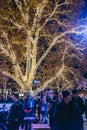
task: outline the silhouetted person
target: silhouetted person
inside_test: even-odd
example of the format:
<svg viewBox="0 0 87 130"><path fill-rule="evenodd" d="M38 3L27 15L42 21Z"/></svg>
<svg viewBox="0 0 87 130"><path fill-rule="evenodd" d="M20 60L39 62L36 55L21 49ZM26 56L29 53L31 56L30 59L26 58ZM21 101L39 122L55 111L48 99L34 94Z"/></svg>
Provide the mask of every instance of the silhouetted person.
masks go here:
<svg viewBox="0 0 87 130"><path fill-rule="evenodd" d="M83 130L81 129L82 127L81 128L82 122L82 118L78 105L76 103L72 102L72 98L69 91L68 90L64 90L62 93L63 97L62 101L58 104L56 108L54 113L54 117L53 117L55 122L54 126L55 126L54 130Z"/></svg>
<svg viewBox="0 0 87 130"><path fill-rule="evenodd" d="M77 94L79 94L77 89L73 89L72 92L72 100L76 103L77 103L80 109L82 115L83 113L84 115L84 104L83 99Z"/></svg>
<svg viewBox="0 0 87 130"><path fill-rule="evenodd" d="M19 130L19 127L20 125L23 126L24 120L24 108L23 104L19 101L19 97L17 93L13 95L13 100L14 102L11 107L9 116L8 121L8 130Z"/></svg>
<svg viewBox="0 0 87 130"><path fill-rule="evenodd" d="M50 94L53 94L51 95L52 98L50 98L49 107L48 111L49 113L49 122L51 129L52 130L54 130L54 123L53 114L55 110L55 108L57 104L58 102L59 104L58 94L57 90L56 92ZM52 96L53 95L53 97Z"/></svg>

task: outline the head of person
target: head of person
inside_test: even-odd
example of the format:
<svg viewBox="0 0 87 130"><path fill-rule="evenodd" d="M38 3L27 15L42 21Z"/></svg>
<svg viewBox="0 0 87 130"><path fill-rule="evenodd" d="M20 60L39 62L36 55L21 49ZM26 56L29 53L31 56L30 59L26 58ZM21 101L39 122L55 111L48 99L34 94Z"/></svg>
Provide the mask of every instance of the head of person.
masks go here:
<svg viewBox="0 0 87 130"><path fill-rule="evenodd" d="M73 89L72 92L72 96L74 97L78 97L78 90L77 89Z"/></svg>
<svg viewBox="0 0 87 130"><path fill-rule="evenodd" d="M13 100L14 102L18 101L19 97L19 95L20 94L17 93L13 94Z"/></svg>
<svg viewBox="0 0 87 130"><path fill-rule="evenodd" d="M63 98L63 96L61 92L60 92L59 91L58 97L61 102Z"/></svg>
<svg viewBox="0 0 87 130"><path fill-rule="evenodd" d="M58 91L55 91L54 93L54 97L52 98L57 99L58 97Z"/></svg>
<svg viewBox="0 0 87 130"><path fill-rule="evenodd" d="M48 93L50 99L53 99L54 94L52 90L51 89Z"/></svg>
<svg viewBox="0 0 87 130"><path fill-rule="evenodd" d="M7 108L6 104L3 104L2 109L6 109Z"/></svg>
<svg viewBox="0 0 87 130"><path fill-rule="evenodd" d="M64 102L67 104L71 101L71 95L70 91L66 90L65 90L61 92L63 93L62 94Z"/></svg>

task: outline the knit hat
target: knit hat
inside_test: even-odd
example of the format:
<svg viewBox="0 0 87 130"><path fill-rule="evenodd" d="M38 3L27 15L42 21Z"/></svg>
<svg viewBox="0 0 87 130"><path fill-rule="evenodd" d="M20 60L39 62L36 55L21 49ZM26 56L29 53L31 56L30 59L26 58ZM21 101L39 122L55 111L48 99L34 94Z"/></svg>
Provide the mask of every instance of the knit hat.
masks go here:
<svg viewBox="0 0 87 130"><path fill-rule="evenodd" d="M73 89L72 92L72 94L77 94L78 92L78 90L77 89Z"/></svg>
<svg viewBox="0 0 87 130"><path fill-rule="evenodd" d="M63 98L65 98L70 95L70 92L67 90L65 90L62 92Z"/></svg>

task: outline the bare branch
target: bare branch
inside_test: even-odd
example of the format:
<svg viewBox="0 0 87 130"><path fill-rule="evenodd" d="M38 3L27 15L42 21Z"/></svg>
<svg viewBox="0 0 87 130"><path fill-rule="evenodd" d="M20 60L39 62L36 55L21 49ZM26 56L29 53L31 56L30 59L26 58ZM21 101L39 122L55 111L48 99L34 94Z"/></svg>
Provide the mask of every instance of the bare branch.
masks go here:
<svg viewBox="0 0 87 130"><path fill-rule="evenodd" d="M7 17L3 17L0 13L0 18L5 21L8 21L8 18Z"/></svg>
<svg viewBox="0 0 87 130"><path fill-rule="evenodd" d="M20 11L23 18L25 21L25 16L22 9L22 5L20 1L18 0L14 0L15 2L15 3Z"/></svg>
<svg viewBox="0 0 87 130"><path fill-rule="evenodd" d="M13 79L15 82L17 80L15 75L12 74L8 72L4 71L2 71L2 74L8 77Z"/></svg>
<svg viewBox="0 0 87 130"><path fill-rule="evenodd" d="M61 14L66 12L66 11L60 12L57 11L58 8L62 6L68 4L66 5L71 4L71 2L67 0L65 0L65 2L58 4L56 4L54 9L50 15L49 13L49 16L45 21L43 25L38 28L42 29L50 19L51 18L54 16L55 13L56 15L56 11L58 13L60 14L61 12ZM69 11L67 11L67 12L68 12Z"/></svg>
<svg viewBox="0 0 87 130"><path fill-rule="evenodd" d="M85 40L86 42L87 38L82 39L79 43L80 44L82 44Z"/></svg>
<svg viewBox="0 0 87 130"><path fill-rule="evenodd" d="M84 50L84 48L77 47L79 48L77 48L75 44L71 43L73 42L68 40L66 42L65 39L62 39L62 42L69 44L67 45L73 48L75 49L73 50L76 50L80 55L81 57L83 54L84 53L80 52ZM74 54L71 56L75 56L75 54Z"/></svg>
<svg viewBox="0 0 87 130"><path fill-rule="evenodd" d="M14 25L14 27L11 26L11 28L18 28L18 29L22 29L22 28L25 29L25 26L21 25L19 23L17 23L11 19L9 19L7 17L4 17L0 15L0 17L3 21L10 22ZM5 25L1 27L5 27ZM8 27L6 26L6 27Z"/></svg>
<svg viewBox="0 0 87 130"><path fill-rule="evenodd" d="M32 28L32 30L33 32L36 27L37 27L38 30L39 25L37 21L40 19L41 19L42 14L45 6L46 6L47 0L44 0L41 2L42 3L37 6L34 20ZM39 28L39 30L40 30L40 29Z"/></svg>
<svg viewBox="0 0 87 130"><path fill-rule="evenodd" d="M41 37L45 37L53 39L53 38L55 38L50 35L46 34L42 34L41 36L40 34L39 40Z"/></svg>
<svg viewBox="0 0 87 130"><path fill-rule="evenodd" d="M63 53L64 53L63 57L62 58L62 66L60 70L59 70L55 76L51 77L51 79L50 79L46 82L44 83L42 89L43 87L43 90L47 87L50 82L52 82L57 78L59 77L57 76L61 76L64 80L65 78L62 74L63 71L65 67L64 63L65 55L66 53L67 55L66 51L67 52L69 46L67 46L64 51ZM75 49L81 54L77 48L76 49L75 45L71 44L71 42L67 40L66 42L69 43L70 47L72 45L73 48L74 46L74 50ZM78 34L77 31L73 31L73 32ZM67 80L68 85L69 83L69 81ZM79 33L81 33L85 32L83 31L81 32ZM40 91L40 89L36 90L39 91ZM72 55L72 56L76 56L74 55L76 54ZM79 27L75 28L78 29L78 28ZM73 73L71 70L70 71ZM86 29L86 31L87 31L87 30ZM63 40L62 41L63 43ZM64 40L64 42L65 42L65 41ZM79 58L79 60L80 60L80 59ZM64 88L65 88L65 87L64 86Z"/></svg>
<svg viewBox="0 0 87 130"><path fill-rule="evenodd" d="M48 85L50 83L57 79L57 78L61 76L61 72L62 73L64 69L64 64L59 71L58 71L56 75L52 77L44 83L42 87L41 88L37 88L36 92L35 93L36 96L37 92L39 92L45 89Z"/></svg>
<svg viewBox="0 0 87 130"><path fill-rule="evenodd" d="M9 51L2 45L0 45L0 50L2 50L0 53L1 53L5 54L8 58L9 55L10 58Z"/></svg>
<svg viewBox="0 0 87 130"><path fill-rule="evenodd" d="M18 62L15 54L14 51L13 51L8 38L6 33L4 31L0 31L2 32L2 37L4 37L6 41L7 45L7 50L3 48L5 48L4 45L2 49L4 49L4 52L7 52L5 53L9 55L9 58L11 58L13 65L17 65L18 72L17 72L20 76L21 75L22 78L22 71L21 70ZM16 73L16 69L13 70L15 70L15 74ZM19 72L21 73L18 73Z"/></svg>
<svg viewBox="0 0 87 130"><path fill-rule="evenodd" d="M36 11L35 17L38 19L41 18L42 14L44 10L45 5L46 7L47 1L48 0L44 0L41 2L42 3L38 5Z"/></svg>
<svg viewBox="0 0 87 130"><path fill-rule="evenodd" d="M11 47L9 41L9 40L6 33L5 32L1 30L0 32L2 33L1 38L4 38L6 40L8 51Z"/></svg>
<svg viewBox="0 0 87 130"><path fill-rule="evenodd" d="M44 90L48 85L50 83L57 79L57 78L63 76L61 77L65 79L63 75L62 74L63 71L65 67L64 62L64 57L67 50L67 49L66 47L63 53L64 54L62 58L62 64L61 69L57 72L55 76L52 77L43 84L42 88L38 88L37 90L39 93L40 90Z"/></svg>
<svg viewBox="0 0 87 130"><path fill-rule="evenodd" d="M19 24L15 22L11 19L10 20L10 21L13 25L19 29L22 29L23 28L24 30L24 26Z"/></svg>
<svg viewBox="0 0 87 130"><path fill-rule="evenodd" d="M7 76L8 77L12 79L21 87L21 89L24 89L24 85L23 84L21 84L21 81L20 78L16 77L15 75L11 74L12 73L6 72L6 71L2 71L3 75ZM20 85L21 85L21 86Z"/></svg>
<svg viewBox="0 0 87 130"><path fill-rule="evenodd" d="M60 1L59 1L57 6L60 7L64 5L67 5L72 3L72 1L70 0L65 0L65 1L60 3Z"/></svg>
<svg viewBox="0 0 87 130"><path fill-rule="evenodd" d="M56 11L55 14L62 14L65 15L63 14L67 15L71 12L69 11L63 10L65 11L59 12L61 11Z"/></svg>
<svg viewBox="0 0 87 130"><path fill-rule="evenodd" d="M55 44L59 43L60 41L57 40L63 37L67 34L71 33L74 34L72 33L80 35L81 34L85 32L87 32L87 26L80 26L78 27L77 27L68 31L66 31L63 33L59 35L54 38L51 44L42 56L37 63L37 67L36 68L38 67L47 55ZM86 29L79 32L78 29L82 29L80 28L84 28Z"/></svg>
<svg viewBox="0 0 87 130"><path fill-rule="evenodd" d="M68 25L65 25L67 24L59 21L55 18L50 18L49 21L53 21L53 20L57 22L57 24L65 27L68 27Z"/></svg>

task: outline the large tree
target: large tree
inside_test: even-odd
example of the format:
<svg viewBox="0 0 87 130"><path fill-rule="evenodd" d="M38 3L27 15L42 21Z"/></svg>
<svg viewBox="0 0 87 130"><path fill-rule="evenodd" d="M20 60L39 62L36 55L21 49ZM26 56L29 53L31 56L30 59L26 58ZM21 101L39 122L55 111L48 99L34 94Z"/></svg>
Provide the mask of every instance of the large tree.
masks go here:
<svg viewBox="0 0 87 130"><path fill-rule="evenodd" d="M37 93L43 89L48 86L56 86L62 89L66 87L73 87L79 80L83 80L84 78L82 74L85 70L86 66L83 67L83 53L86 39L85 41L84 35L87 31L87 26L85 25L86 17L82 17L83 11L85 8L85 0L30 0L0 0L0 54L3 60L3 64L0 64L2 69L3 74L13 79L20 87L21 91L28 91L31 93L33 92L32 90L33 82L35 79L40 81L40 87L34 90L34 94ZM81 46L81 42L82 44L84 46ZM78 43L80 45L78 48Z"/></svg>

